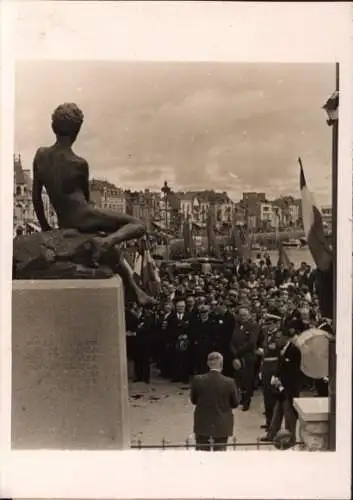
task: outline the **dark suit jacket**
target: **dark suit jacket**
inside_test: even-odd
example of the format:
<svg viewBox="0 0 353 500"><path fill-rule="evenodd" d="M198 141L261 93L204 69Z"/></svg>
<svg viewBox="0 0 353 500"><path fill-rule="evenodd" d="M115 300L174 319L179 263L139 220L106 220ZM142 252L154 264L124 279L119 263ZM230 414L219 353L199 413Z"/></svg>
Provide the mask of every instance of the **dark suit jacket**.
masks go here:
<svg viewBox="0 0 353 500"><path fill-rule="evenodd" d="M192 381L190 398L192 403L196 406L194 413L194 433L197 435L211 437L230 437L233 433L234 419L232 409L237 407L239 403L239 396L237 388L233 379L226 377L219 372L215 371L211 371L206 374L195 376Z"/></svg>
<svg viewBox="0 0 353 500"><path fill-rule="evenodd" d="M179 336L184 334L188 335L189 333L189 324L190 326L189 317L185 314L182 315L184 316L180 319L178 318L178 314L174 312L170 320L169 327L169 334L172 341L172 342L176 344Z"/></svg>
<svg viewBox="0 0 353 500"><path fill-rule="evenodd" d="M197 346L198 349L206 350L210 352L216 348L217 342L217 325L213 322L210 316L206 321L202 322L200 318L196 318L196 320L190 324L189 330L191 343L195 347Z"/></svg>
<svg viewBox="0 0 353 500"><path fill-rule="evenodd" d="M284 269L283 270L279 269L276 269L275 274L275 283L278 288L289 276L289 274L288 270Z"/></svg>
<svg viewBox="0 0 353 500"><path fill-rule="evenodd" d="M333 263L327 271L321 271L317 269L314 276L315 282L315 286L318 296L320 305L320 309L323 316L324 317L332 319L333 317L334 292L333 287L334 282L333 277Z"/></svg>
<svg viewBox="0 0 353 500"><path fill-rule="evenodd" d="M255 356L255 353L257 346L260 329L259 324L249 321L242 324L236 322L230 344L230 352L232 353L233 357L240 358L248 356Z"/></svg>
<svg viewBox="0 0 353 500"><path fill-rule="evenodd" d="M299 397L301 381L301 352L294 344L290 343L284 353L279 356L278 362L275 375L279 378L284 388L285 395L290 398Z"/></svg>
<svg viewBox="0 0 353 500"><path fill-rule="evenodd" d="M156 338L161 341L163 341L166 345L166 343L171 342L171 327L173 320L174 317L173 312L170 312L167 317L164 313L160 314L158 318L157 319L155 328L156 330Z"/></svg>

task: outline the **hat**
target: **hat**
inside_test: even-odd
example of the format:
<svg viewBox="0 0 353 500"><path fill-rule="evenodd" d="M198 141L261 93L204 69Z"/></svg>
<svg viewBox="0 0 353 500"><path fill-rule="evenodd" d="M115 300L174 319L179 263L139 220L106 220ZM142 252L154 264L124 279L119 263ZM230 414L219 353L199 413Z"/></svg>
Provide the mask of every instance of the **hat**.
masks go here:
<svg viewBox="0 0 353 500"><path fill-rule="evenodd" d="M234 370L238 370L241 369L242 365L240 360L238 359L234 359L232 363Z"/></svg>

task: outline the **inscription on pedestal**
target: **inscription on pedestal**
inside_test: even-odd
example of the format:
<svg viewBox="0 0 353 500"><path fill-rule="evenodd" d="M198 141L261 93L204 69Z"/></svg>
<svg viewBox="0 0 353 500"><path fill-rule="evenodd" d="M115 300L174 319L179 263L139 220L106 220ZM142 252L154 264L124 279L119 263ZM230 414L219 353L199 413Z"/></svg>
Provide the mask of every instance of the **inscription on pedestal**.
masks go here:
<svg viewBox="0 0 353 500"><path fill-rule="evenodd" d="M78 386L78 381L80 381L80 385L84 384L86 389L91 386L93 387L97 384L99 376L98 351L98 344L96 339L94 339L61 345L57 343L54 337L50 340L37 337L26 342L26 352L25 357L28 370L37 373L40 377L39 384L45 378L51 378L55 375L57 382L57 388L66 391Z"/></svg>
<svg viewBox="0 0 353 500"><path fill-rule="evenodd" d="M129 447L129 424L125 342L123 289L120 279L106 280L57 280L17 281L13 282L12 367L12 417L11 428L12 448L17 449L58 449L93 450L124 449Z"/></svg>

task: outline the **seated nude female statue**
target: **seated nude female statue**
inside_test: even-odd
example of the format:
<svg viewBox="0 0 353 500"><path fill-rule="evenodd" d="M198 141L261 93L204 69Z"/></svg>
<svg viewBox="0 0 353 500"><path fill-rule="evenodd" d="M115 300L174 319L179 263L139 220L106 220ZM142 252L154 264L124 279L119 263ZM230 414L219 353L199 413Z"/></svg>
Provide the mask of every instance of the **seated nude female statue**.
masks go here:
<svg viewBox="0 0 353 500"><path fill-rule="evenodd" d="M39 148L35 155L33 163L33 205L42 231L48 231L52 229L49 225L45 215L42 198L42 189L45 188L57 216L60 229L74 229L81 233L95 234L100 246L106 251L116 251L117 271L122 278L128 291L132 291L138 303L144 305L155 301L138 287L133 278L131 269L121 254L117 246L124 241L141 238L146 232L143 222L126 214L94 207L90 200L89 177L89 169L87 161L73 152L72 146L76 139L83 123L84 115L75 103L64 103L56 108L52 115L52 129L56 137L56 141L52 146Z"/></svg>

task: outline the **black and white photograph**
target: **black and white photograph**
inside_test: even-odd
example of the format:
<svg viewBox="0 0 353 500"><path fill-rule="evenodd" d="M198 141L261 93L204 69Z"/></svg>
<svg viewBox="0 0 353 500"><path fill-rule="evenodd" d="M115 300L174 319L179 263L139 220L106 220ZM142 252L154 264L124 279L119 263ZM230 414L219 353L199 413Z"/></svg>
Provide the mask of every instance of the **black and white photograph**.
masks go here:
<svg viewBox="0 0 353 500"><path fill-rule="evenodd" d="M23 449L102 449L194 447L201 450L220 450L304 447L314 450L329 449L328 421L302 422L303 432L296 433L298 419L309 411L328 412L329 372L329 339L334 336L333 307L334 219L332 213L332 130L338 127L339 67L331 64L139 63L52 61L17 63L16 70L14 181L12 424L12 447Z"/></svg>
<svg viewBox="0 0 353 500"><path fill-rule="evenodd" d="M350 364L338 355L337 337L350 334L343 326L341 301L343 265L340 261L342 175L341 124L343 64L339 58L325 61L205 60L140 60L128 59L73 57L14 58L13 69L13 137L8 191L12 193L6 216L12 219L10 305L10 449L14 452L134 452L138 460L152 452L223 461L267 452L269 461L284 456L299 463L309 450L312 461L337 454L339 418L347 412L336 396L340 390L339 368ZM347 194L352 200L352 177ZM346 277L351 289L351 270Z"/></svg>

